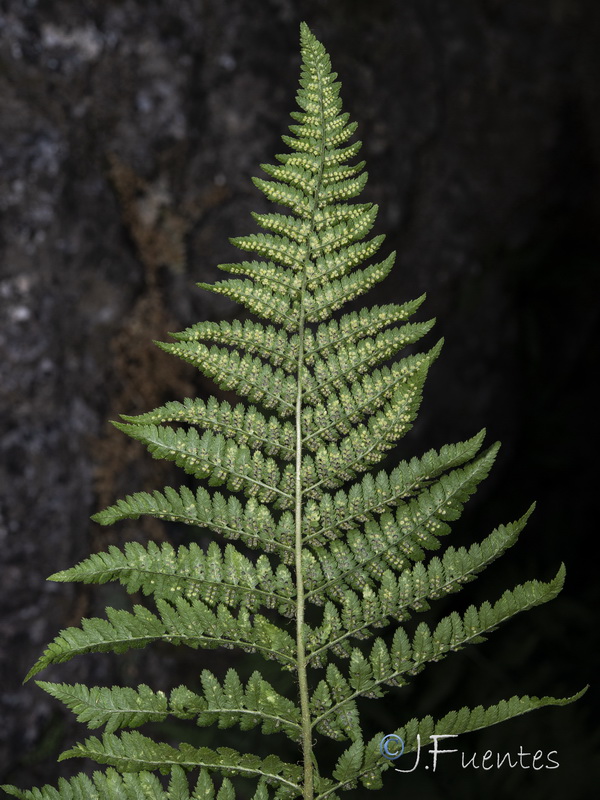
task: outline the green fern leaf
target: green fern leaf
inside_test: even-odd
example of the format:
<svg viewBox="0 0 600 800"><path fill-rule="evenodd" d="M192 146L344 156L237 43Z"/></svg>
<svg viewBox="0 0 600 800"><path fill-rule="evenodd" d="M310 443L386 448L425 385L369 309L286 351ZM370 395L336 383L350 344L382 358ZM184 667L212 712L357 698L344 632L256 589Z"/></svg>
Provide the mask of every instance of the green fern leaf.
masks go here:
<svg viewBox="0 0 600 800"><path fill-rule="evenodd" d="M59 582L76 581L87 583L103 583L118 579L130 594L141 591L146 595L168 599L180 593L188 600L201 599L211 607L219 602L229 606L243 605L254 611L261 606L277 609L288 616L294 616L294 592L292 573L281 564L275 573L268 559L261 555L254 564L230 544L223 550L213 541L205 552L193 542L189 547L181 546L176 552L168 542L159 547L151 541L146 547L136 542L126 543L123 551L111 545L107 551L95 554L68 570L53 575L48 578Z"/></svg>
<svg viewBox="0 0 600 800"><path fill-rule="evenodd" d="M293 444L294 430L289 422L280 423L275 417L267 418L254 407L247 408L240 403L233 407L225 401L221 402L211 397L206 403L199 399L187 399L182 402L170 402L151 412L136 416L121 415L125 422L136 425L159 425L166 422L198 426L230 438L235 437L238 443L263 452L269 456L276 456L285 460L292 460L295 453Z"/></svg>
<svg viewBox="0 0 600 800"><path fill-rule="evenodd" d="M206 322L200 322L182 332L169 334L178 342L188 344L203 341L209 341L242 349L252 354L258 354L276 367L281 366L287 373L295 373L298 355L298 337L289 335L285 330L278 329L271 325L265 326L259 323L247 320L242 323L236 320L231 323L225 322L218 323ZM140 418L132 418L133 421Z"/></svg>
<svg viewBox="0 0 600 800"><path fill-rule="evenodd" d="M162 692L155 692L146 685L142 684L135 689L127 687L90 687L80 684L70 685L36 681L37 685L62 702L76 714L78 721L86 723L92 729L105 725L106 733L112 733L122 727L138 727L147 722L163 721L168 715L168 703L166 695Z"/></svg>
<svg viewBox="0 0 600 800"><path fill-rule="evenodd" d="M190 790L185 772L181 767L175 765L172 769L169 784L165 791L158 778L150 772L126 773L122 775L112 768L107 769L104 774L96 770L90 778L82 773L68 780L60 779L57 789L48 785L35 790L19 790L12 786L1 787L9 794L21 800L98 800L175 800L235 800L236 796L230 781L225 777L218 792L206 769L201 771L194 789ZM269 794L265 783L261 783L251 800L269 800Z"/></svg>
<svg viewBox="0 0 600 800"><path fill-rule="evenodd" d="M173 598L173 604L161 599L156 601L160 616L153 614L143 606L135 605L133 613L107 608L108 619L83 618L81 629L73 627L64 630L48 647L42 656L26 676L26 681L51 664L64 662L76 656L91 652L123 652L159 641L176 644L183 644L191 648L240 647L247 652L257 652L279 661L289 670L294 665L293 641L290 635L260 615L254 615L252 619L246 609L242 608L235 619L223 605L218 605L215 613L199 600L188 602L181 595Z"/></svg>
<svg viewBox="0 0 600 800"><path fill-rule="evenodd" d="M482 450L485 432L375 471L410 428L418 413L428 373L441 350L442 341L423 352L401 352L428 334L434 322L409 321L425 298L355 310L346 307L389 274L395 254L380 255L385 237L372 233L379 208L371 203L353 202L367 182L353 123L341 109L340 86L325 49L304 23L301 28L302 68L294 122L283 140L290 150L262 167L267 176L253 181L269 200L289 210L252 215L261 229L231 239L249 258L219 266L230 278L201 287L234 300L260 319L228 322L199 322L158 345L251 405L212 398L176 400L138 416L123 415L116 427L186 473L185 486L129 495L93 517L102 526L144 515L187 525L191 536L218 538L205 546L129 542L93 555L50 579L100 584L114 580L145 599L131 610L107 608L105 618L87 618L58 634L26 677L85 653L125 651L158 643L208 649L220 647L258 654L295 677L291 697L256 669L245 683L233 668L221 678L202 668L197 691L180 685L164 693L149 686L105 687L38 682L91 729L104 727L102 738L91 737L61 755L90 757L108 769L29 791L4 786L7 794L26 800L236 800L232 777L253 779L255 800L337 800L341 791L359 786L377 790L390 763L380 753L381 734L364 742L358 698L379 699L433 662L484 638L510 617L554 598L564 584L564 566L548 584L533 579L505 592L495 603L485 602L408 629L404 623L472 580L516 543L533 510L466 547L444 546L452 525L493 466L499 445ZM298 749L299 764L230 749L159 743L133 728L170 718L285 737ZM541 707L573 702L583 693L566 698L517 696L487 708L462 708L439 719L411 719L396 731L409 750L431 735L474 731ZM349 743L329 771L316 758L321 737ZM375 633L390 624L396 626L391 641ZM192 790L185 772L200 770ZM170 775L167 789L152 772Z"/></svg>
<svg viewBox="0 0 600 800"><path fill-rule="evenodd" d="M174 765L167 789L163 788L158 778L151 773L144 771L136 774L128 773L121 775L111 768L104 773L97 771L93 773L91 779L82 773L68 780L60 779L58 790L46 785L41 790L21 791L9 786L3 787L8 793L22 800L56 800L61 797L70 800L138 800L142 797L146 800L236 800L231 782L226 777L217 791L206 770L201 770L194 789L190 791L185 771L179 766ZM262 782L251 800L269 800L269 795L266 785Z"/></svg>
<svg viewBox="0 0 600 800"><path fill-rule="evenodd" d="M120 735L106 734L100 739L91 736L84 742L61 754L60 761L74 757L86 757L103 764L117 767L120 772L138 772L144 770L156 770L168 775L176 765L188 770L203 768L216 771L224 775L233 775L263 779L280 789L276 797L295 797L298 793L298 781L302 772L297 765L285 763L273 755L263 759L256 756L240 753L230 748L222 747L215 750L205 747L196 748L184 743L178 748L154 741L133 730Z"/></svg>
<svg viewBox="0 0 600 800"><path fill-rule="evenodd" d="M208 528L231 539L241 538L247 545L254 548L259 546L267 552L277 551L286 562L292 561L293 523L288 515L282 515L276 522L268 508L251 497L244 505L234 496L228 498L217 492L211 494L200 486L195 495L185 486L178 491L166 486L163 494L155 490L152 495L142 492L127 496L116 504L95 515L92 519L105 526L123 519L136 519L145 514L167 521Z"/></svg>

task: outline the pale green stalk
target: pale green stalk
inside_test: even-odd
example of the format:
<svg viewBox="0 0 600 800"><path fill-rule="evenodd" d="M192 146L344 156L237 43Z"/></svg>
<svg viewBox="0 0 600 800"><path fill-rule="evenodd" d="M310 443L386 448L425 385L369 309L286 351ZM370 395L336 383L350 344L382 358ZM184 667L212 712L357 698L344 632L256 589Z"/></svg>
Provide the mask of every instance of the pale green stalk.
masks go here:
<svg viewBox="0 0 600 800"><path fill-rule="evenodd" d="M307 663L304 640L304 624L305 598L302 568L302 551L303 547L302 528L302 418L302 400L303 384L305 313L304 298L306 287L306 269L304 267L300 298L300 315L298 329L298 347L297 392L295 414L296 446L295 479L295 556L297 601L296 630L297 656L297 669L301 715L304 770L303 800L313 800L314 796L312 740L312 725L307 675ZM324 160L324 132L320 144L320 165L313 200L310 230L306 239L306 258L310 258L310 236L313 231L315 211L321 186ZM322 131L325 126L322 98L320 94L320 112Z"/></svg>

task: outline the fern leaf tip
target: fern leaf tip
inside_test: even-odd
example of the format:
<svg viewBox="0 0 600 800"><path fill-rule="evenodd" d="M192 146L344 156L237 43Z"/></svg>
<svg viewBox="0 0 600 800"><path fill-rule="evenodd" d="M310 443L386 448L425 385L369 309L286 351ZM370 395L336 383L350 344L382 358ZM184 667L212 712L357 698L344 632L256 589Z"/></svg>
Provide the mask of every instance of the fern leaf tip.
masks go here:
<svg viewBox="0 0 600 800"><path fill-rule="evenodd" d="M305 21L301 21L300 26L300 38L301 46L305 46L309 44L316 39L309 26Z"/></svg>
<svg viewBox="0 0 600 800"><path fill-rule="evenodd" d="M38 661L29 671L22 682L22 686L26 683L43 668L39 665Z"/></svg>
<svg viewBox="0 0 600 800"><path fill-rule="evenodd" d="M566 574L566 565L562 562L556 575L552 580L550 584L555 591L555 595L560 592L564 585Z"/></svg>
<svg viewBox="0 0 600 800"><path fill-rule="evenodd" d="M67 580L68 579L64 577L64 571L60 571L49 575L46 579L46 580L54 582L66 582Z"/></svg>
<svg viewBox="0 0 600 800"><path fill-rule="evenodd" d="M546 697L540 698L540 702L550 705L559 706L563 706L568 705L580 699L584 696L590 687L590 684L586 684L583 688L574 694L566 697L557 698L553 697ZM537 699L536 697L531 699Z"/></svg>
<svg viewBox="0 0 600 800"><path fill-rule="evenodd" d="M492 460L495 460L502 446L501 441L497 440L496 442L492 443L489 447L487 452Z"/></svg>
<svg viewBox="0 0 600 800"><path fill-rule="evenodd" d="M533 501L523 516L523 520L528 520L535 510L537 505L536 501Z"/></svg>
<svg viewBox="0 0 600 800"><path fill-rule="evenodd" d="M130 423L126 423L116 420L111 420L110 423L112 425L119 430L123 432L128 427Z"/></svg>
<svg viewBox="0 0 600 800"><path fill-rule="evenodd" d="M570 701L573 702L579 699L586 694L589 688L590 688L590 684L586 684L581 690L574 695L569 698Z"/></svg>

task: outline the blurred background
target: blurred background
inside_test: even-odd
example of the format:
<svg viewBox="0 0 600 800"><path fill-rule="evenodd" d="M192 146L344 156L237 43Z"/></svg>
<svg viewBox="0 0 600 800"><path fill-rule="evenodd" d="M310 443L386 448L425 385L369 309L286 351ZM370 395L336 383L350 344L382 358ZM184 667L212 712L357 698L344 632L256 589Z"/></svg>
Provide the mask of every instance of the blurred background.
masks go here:
<svg viewBox="0 0 600 800"><path fill-rule="evenodd" d="M599 781L596 676L599 664L597 534L593 503L597 489L596 401L599 267L600 7L595 0L473 0L459 3L446 0L261 0L115 0L70 2L0 1L0 718L0 781L36 786L93 766L72 761L56 764L57 754L86 734L70 714L22 677L60 628L128 601L117 588L52 584L45 577L102 548L129 538L183 541L189 534L148 520L103 530L88 516L126 493L180 483L178 475L106 424L121 412L135 415L171 399L214 392L212 384L151 344L201 319L231 319L240 313L233 305L194 286L218 278L217 264L240 258L227 238L256 230L248 213L269 207L250 179L282 146L299 76L298 22L304 18L328 49L343 84L344 107L357 122L371 179L361 199L380 204L376 232L388 235L384 248L398 250L397 267L366 302L400 302L428 292L418 318L439 320L427 343L445 336L444 352L431 371L419 420L395 455L402 459L488 429L488 443L504 442L496 467L455 528L453 545L480 540L500 523L515 520L536 499L538 507L519 543L462 594L433 609L431 618L472 601L493 600L520 580L552 578L562 560L568 568L565 588L558 600L519 617L482 644L431 666L408 687L362 705L366 735L392 731L412 716L439 715L463 705L489 704L514 694L568 696L591 682L587 696L565 709L545 709L451 744L468 754L557 751L558 769L461 769L454 756L441 757L437 773L420 768L409 775L386 772L381 797L458 798L587 798ZM164 648L118 656L89 656L46 671L43 679L98 684L197 685L201 668L222 675L233 664L247 677L263 663L227 650L180 652ZM285 742L250 731L183 728L174 724L153 727L157 737L297 757ZM269 662L263 670L284 693L295 690ZM319 758L330 768L341 748L324 744Z"/></svg>

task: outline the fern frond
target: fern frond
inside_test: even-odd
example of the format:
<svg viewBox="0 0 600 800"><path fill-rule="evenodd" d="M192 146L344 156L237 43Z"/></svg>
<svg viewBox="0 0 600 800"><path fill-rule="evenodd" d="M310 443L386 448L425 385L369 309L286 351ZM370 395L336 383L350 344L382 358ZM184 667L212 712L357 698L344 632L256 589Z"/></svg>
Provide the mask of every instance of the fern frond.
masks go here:
<svg viewBox="0 0 600 800"><path fill-rule="evenodd" d="M369 373L375 366L388 359L405 346L416 342L432 328L433 321L423 323L410 323L400 327L391 328L380 333L374 339L364 336L350 347L345 343L338 345L333 353L327 353L325 359L318 357L313 360L313 365L316 384L314 390L322 392L331 385L337 389L348 384L348 377Z"/></svg>
<svg viewBox="0 0 600 800"><path fill-rule="evenodd" d="M369 474L345 490L338 491L335 495L324 493L320 499L318 506L308 506L305 518L305 544L322 545L327 538L334 538L358 523L373 519L374 514L382 514L398 505L399 501L415 494L442 474L462 465L473 458L481 447L485 433L483 429L479 434L467 441L442 447L439 452L431 449L420 458L414 457L408 462L401 462L389 475L383 470L375 476Z"/></svg>
<svg viewBox="0 0 600 800"><path fill-rule="evenodd" d="M409 610L422 611L429 609L428 601L437 599L459 590L466 583L474 579L483 569L494 561L516 542L533 510L533 505L520 519L507 525L500 526L481 542L471 545L469 549L448 547L441 557L434 556L427 563L419 562L410 569L405 569L397 576L390 570L386 570L373 588L365 586L360 595L350 590L341 589L336 585L326 592L308 591L305 600L321 605L330 599L345 609L354 608L353 612L360 622L356 632L371 624L382 625L389 617L401 621L412 616ZM342 626L341 631L348 635L355 635L355 629ZM309 574L315 574L315 568L313 563L306 568Z"/></svg>
<svg viewBox="0 0 600 800"><path fill-rule="evenodd" d="M274 409L279 416L284 417L289 416L293 413L296 384L293 378L280 369L274 369L259 359L246 355L241 357L235 352L214 346L210 348L199 342L166 343L156 342L158 346L166 352L170 353L195 366L204 374L215 381L220 388L235 391L240 395L248 398L251 402L258 403L268 409Z"/></svg>
<svg viewBox="0 0 600 800"><path fill-rule="evenodd" d="M302 269L304 260L304 241L298 243L284 236L258 233L245 236L230 238L231 243L242 250L254 253L268 261L273 261L297 271Z"/></svg>
<svg viewBox="0 0 600 800"><path fill-rule="evenodd" d="M111 767L104 772L96 771L90 777L81 773L69 779L59 778L58 789L48 785L40 789L22 790L7 785L0 787L9 794L21 800L142 800L221 800L235 800L236 796L231 782L228 778L224 779L218 792L205 769L201 770L194 788L191 792L184 769L175 764L171 771L169 785L165 791L156 775L146 771L121 774ZM265 782L260 781L252 800L270 800Z"/></svg>
<svg viewBox="0 0 600 800"><path fill-rule="evenodd" d="M293 296L289 291L281 291L271 288L257 286L256 281L237 279L228 279L217 283L200 285L200 288L205 288L214 293L220 294L247 308L251 312L279 325L283 325L289 330L294 330L293 317L292 313L294 309Z"/></svg>
<svg viewBox="0 0 600 800"><path fill-rule="evenodd" d="M220 747L215 750L205 747L197 748L185 743L176 748L164 743L158 743L136 731L122 733L119 737L115 734L104 734L102 739L91 737L62 754L58 760L65 760L74 757L88 757L99 763L115 767L122 772L138 772L144 770L157 770L168 775L177 765L186 770L204 768L218 772L225 776L239 776L261 779L276 786L279 792L274 797L287 798L297 797L300 790L298 783L301 772L297 765L287 763L273 755L263 758L238 752L230 748Z"/></svg>
<svg viewBox="0 0 600 800"><path fill-rule="evenodd" d="M28 678L49 666L91 652L121 652L155 643L181 644L193 649L234 648L257 654L294 674L295 696L285 697L257 670L244 683L234 669L221 678L204 668L197 691L181 685L165 693L146 685L122 688L37 682L91 728L105 727L103 738L91 737L61 757L88 756L109 769L28 792L4 786L9 795L33 800L236 800L231 776L251 777L257 784L253 800L282 800L339 800L339 792L353 787L380 788L382 772L391 765L380 753L381 734L364 743L358 698L377 698L405 684L428 664L484 639L505 620L554 598L563 584L564 566L550 582L529 581L504 592L497 601L447 613L432 627L423 622L410 629L403 623L474 579L516 542L532 511L467 547L442 547L451 525L492 468L498 445L482 450L484 433L400 462L395 468L374 470L414 424L429 369L441 351L442 341L423 352L401 352L429 333L434 321L409 321L425 298L337 313L388 275L396 254L378 255L385 240L374 228L379 207L371 202L353 202L368 181L353 123L342 109L339 84L324 47L302 23L299 105L284 141L290 152L278 154L253 183L268 199L290 211L252 214L259 230L230 239L246 258L218 266L229 278L200 287L236 301L259 320L197 323L157 346L194 366L224 391L232 391L251 405L213 398L169 402L145 414L123 416L116 428L146 445L153 456L171 462L209 486L133 493L93 517L102 526L144 515L186 525L240 544L211 542L206 546L131 542L96 553L50 579L100 584L117 580L130 593L144 593L155 608L106 609L106 618L87 618L59 633L30 671ZM158 743L136 731L115 732L169 719L284 736L301 750L301 764L231 750ZM413 719L397 730L409 752L420 737L477 730L542 706L570 703L582 694L566 698L516 696L488 708L461 708L438 721ZM318 735L349 743L329 776L323 775L313 749ZM375 633L392 622L397 626L390 641ZM184 772L199 769L197 785L191 790ZM171 776L167 789L148 770ZM218 791L209 773L221 775ZM243 546L263 552L246 556Z"/></svg>
<svg viewBox="0 0 600 800"><path fill-rule="evenodd" d="M214 396L205 401L198 398L192 399L186 398L183 402L171 401L153 411L134 416L121 415L124 422L136 425L158 425L167 422L197 426L234 440L239 445L262 451L268 456L274 456L289 461L295 457L294 440L295 430L289 421L282 422L275 416L266 417L253 406L247 407L240 403L233 407L226 401L218 401Z"/></svg>
<svg viewBox="0 0 600 800"><path fill-rule="evenodd" d="M179 333L170 333L171 337L180 342L210 341L242 349L252 354L258 354L276 367L281 366L287 373L294 373L297 364L298 352L298 339L297 335L290 336L285 330L278 329L271 325L266 326L250 320L241 321L235 320L231 322L200 322Z"/></svg>
<svg viewBox="0 0 600 800"><path fill-rule="evenodd" d="M177 595L172 604L158 598L156 602L160 617L139 605L135 605L132 612L107 608L107 619L93 618L82 618L81 628L69 627L57 636L26 676L27 680L51 664L65 662L76 656L91 652L123 652L159 641L176 644L183 644L194 649L201 647L209 649L221 646L229 648L236 646L247 652L256 652L279 661L288 670L294 665L294 647L292 638L288 633L258 614L252 616L243 607L236 618L221 604L214 612L200 600L188 601Z"/></svg>
<svg viewBox="0 0 600 800"><path fill-rule="evenodd" d="M94 554L74 567L50 576L49 580L61 582L77 581L100 584L117 579L130 594L140 592L169 600L177 593L189 600L199 599L211 606L220 603L230 606L240 605L254 611L261 607L275 608L287 616L293 616L295 609L295 590L291 573L282 564L274 572L267 557L261 555L254 564L229 543L224 549L212 541L205 552L193 542L189 547L181 546L176 552L168 542L160 546L151 541L145 546L135 542L127 542L122 550L110 545L108 551Z"/></svg>
<svg viewBox="0 0 600 800"><path fill-rule="evenodd" d="M285 215L274 213L269 213L261 214L251 211L251 215L258 224L265 229L281 235L298 243L303 243L310 232L310 225L306 221L290 215ZM307 155L306 158L311 158Z"/></svg>
<svg viewBox="0 0 600 800"><path fill-rule="evenodd" d="M423 560L426 550L437 550L440 546L439 538L450 533L448 522L460 517L464 504L475 491L479 483L487 477L498 450L496 445L467 466L443 475L413 498L398 505L395 514L383 513L379 520L365 522L363 531L351 529L343 540L335 539L322 546L316 546L304 550L305 568L322 576L308 583L308 592L334 591L344 584L351 590L369 586L389 568L399 571L409 566L410 562Z"/></svg>
<svg viewBox="0 0 600 800"><path fill-rule="evenodd" d="M388 275L395 261L395 251L383 261L329 282L322 287L316 288L311 294L307 293L305 299L305 313L307 322L314 323L328 319L345 304L365 293Z"/></svg>
<svg viewBox="0 0 600 800"><path fill-rule="evenodd" d="M266 734L282 732L295 742L299 741L301 734L300 716L296 704L276 691L258 672L252 673L245 690L235 670L230 669L222 683L206 669L201 673L204 696L200 698L184 687L173 691L171 698L171 703L176 712L195 718L197 724L204 726L217 722L220 728L227 728L237 723L242 730L248 730L260 724L262 732Z"/></svg>
<svg viewBox="0 0 600 800"><path fill-rule="evenodd" d="M254 549L259 547L268 552L276 552L286 564L293 559L293 522L288 513L282 514L276 522L268 507L251 498L243 505L236 496L226 497L218 492L210 493L200 486L194 495L187 487L180 487L179 491L165 486L164 494L156 490L152 494L139 492L121 499L115 504L94 515L93 520L103 525L109 525L124 519L136 519L143 515L149 515L161 520L208 528L230 539L240 539L248 546Z"/></svg>
<svg viewBox="0 0 600 800"><path fill-rule="evenodd" d="M187 473L197 478L208 478L211 486L225 485L231 491L240 492L266 503L272 502L279 496L292 498L279 488L282 477L281 471L273 459L264 457L259 451L251 452L248 447L239 445L221 435L206 431L201 437L194 429L178 430L162 426L113 423L117 428L133 438L145 444L154 457L173 461Z"/></svg>
<svg viewBox="0 0 600 800"><path fill-rule="evenodd" d="M292 270L283 268L273 262L255 261L244 261L240 262L218 264L220 269L234 275L246 275L262 288L264 297L268 297L271 289L280 294L283 292L292 298L297 297L302 285L301 277ZM214 284L206 285L212 288Z"/></svg>
<svg viewBox="0 0 600 800"><path fill-rule="evenodd" d="M199 727L217 723L221 729L237 724L243 730L249 730L260 724L262 733L269 734L281 732L294 741L298 741L300 734L299 713L294 703L277 692L258 672L253 672L245 688L235 671L229 670L222 684L206 669L202 674L203 695L199 695L183 686L173 689L168 697L163 691L154 691L143 683L135 689L127 687L87 687L81 684L70 685L36 681L37 685L62 702L76 714L78 721L84 722L92 729L105 725L105 733L112 733L121 728L135 728L147 722L161 722L169 715L179 719L192 719Z"/></svg>
<svg viewBox="0 0 600 800"><path fill-rule="evenodd" d="M349 244L352 240L352 235L347 233L343 225L339 225L327 231L327 234L316 235L312 248L316 258L314 265L307 269L307 289L312 292L334 280L342 278L358 265L363 263L377 252L385 239L384 235L377 236L366 242L357 242Z"/></svg>
<svg viewBox="0 0 600 800"><path fill-rule="evenodd" d="M383 407L392 397L396 391L420 371L426 371L438 355L442 347L440 343L427 353L420 353L405 358L389 367L384 367L374 370L372 374L351 382L337 391L331 387L325 387L323 399L316 393L314 382L307 387L307 403L302 416L303 428L306 432L305 443L319 437L326 441L336 441L348 433L368 416Z"/></svg>
<svg viewBox="0 0 600 800"><path fill-rule="evenodd" d="M397 323L404 322L417 310L425 299L425 294L416 300L400 305L375 306L371 308L362 309L358 312L352 312L342 315L340 319L319 325L315 332L307 331L305 335L305 358L308 365L312 366L316 355L326 359L332 356L336 356L340 347L348 348L359 343L361 340L375 336L387 327Z"/></svg>
<svg viewBox="0 0 600 800"><path fill-rule="evenodd" d="M354 700L359 696L380 696L383 686L401 686L406 684L410 677L421 671L427 662L439 660L451 652L456 652L468 644L484 642L487 635L512 616L553 599L561 589L564 581L564 566L549 583L533 580L506 591L493 606L487 601L478 608L470 606L462 617L455 611L442 619L433 632L424 622L418 626L411 642L401 626L396 631L391 647L387 647L382 639L376 639L368 659L359 650L351 649L347 641L337 643L336 655L351 658L349 682L343 685L344 694L339 704ZM323 666L326 662L324 646L310 654L316 665ZM350 691L353 670L359 677L362 689ZM336 673L336 685L339 693L339 681Z"/></svg>
<svg viewBox="0 0 600 800"><path fill-rule="evenodd" d="M318 476L318 484L330 488L334 488L347 481L354 479L356 475L371 468L385 457L387 451L393 447L410 429L419 409L422 397L421 392L427 371L423 368L410 379L404 382L384 405L382 409L372 414L367 424L356 425L341 441L339 445L333 443L321 446L317 452L315 460ZM316 486L309 486L307 493L312 491Z"/></svg>
<svg viewBox="0 0 600 800"><path fill-rule="evenodd" d="M159 722L164 720L169 713L167 696L162 692L155 692L146 685L141 683L136 689L125 687L90 687L80 684L58 684L42 681L35 681L38 686L63 703L74 712L79 722L86 723L91 730L105 725L106 733L112 733L120 728L133 728L149 722Z"/></svg>

